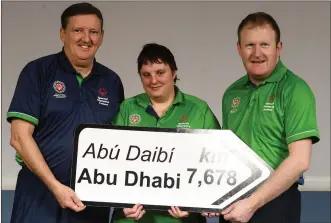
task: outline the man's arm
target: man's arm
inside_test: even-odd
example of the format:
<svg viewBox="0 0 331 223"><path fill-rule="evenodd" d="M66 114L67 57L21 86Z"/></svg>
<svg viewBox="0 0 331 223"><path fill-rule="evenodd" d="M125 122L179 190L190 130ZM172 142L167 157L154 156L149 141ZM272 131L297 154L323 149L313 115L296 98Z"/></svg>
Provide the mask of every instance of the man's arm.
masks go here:
<svg viewBox="0 0 331 223"><path fill-rule="evenodd" d="M293 185L300 176L309 168L311 159L312 147L312 143L311 139L304 139L295 141L289 144L289 155L280 165L273 173L271 177L256 190L251 196L232 205L221 213L224 214L224 218L227 220L246 222L249 220L256 210L275 198L288 189L292 185ZM240 206L237 204L241 203Z"/></svg>
<svg viewBox="0 0 331 223"><path fill-rule="evenodd" d="M17 152L24 161L27 167L42 180L53 193L63 209L68 207L76 211L82 211L85 207L72 190L59 182L55 177L49 168L42 155L35 141L32 136L34 129L34 125L26 121L19 119L13 119L11 122L11 137L10 144Z"/></svg>
<svg viewBox="0 0 331 223"><path fill-rule="evenodd" d="M272 176L257 190L249 198L252 202L256 204L258 208L262 206L277 197L295 183L300 176L310 167L311 156L312 150L312 144L311 139L305 139L293 142L289 146L289 155L274 172Z"/></svg>

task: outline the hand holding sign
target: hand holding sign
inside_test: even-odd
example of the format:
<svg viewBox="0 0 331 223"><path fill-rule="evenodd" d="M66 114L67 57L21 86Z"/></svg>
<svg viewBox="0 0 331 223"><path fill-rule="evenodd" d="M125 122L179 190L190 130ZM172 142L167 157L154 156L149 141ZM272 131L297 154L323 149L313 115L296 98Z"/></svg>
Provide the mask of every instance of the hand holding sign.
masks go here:
<svg viewBox="0 0 331 223"><path fill-rule="evenodd" d="M178 208L180 207L175 206L177 207L172 206L170 210L168 210L169 214L174 217L177 218L181 218L186 217L190 214L186 211L182 211Z"/></svg>
<svg viewBox="0 0 331 223"><path fill-rule="evenodd" d="M143 204L144 209L148 209L172 210L172 214L181 215L176 209L170 209L170 206L179 206L181 211L201 212L205 210L209 212L219 212L237 200L245 197L270 176L272 169L238 138L231 131L225 130L160 129L154 128L122 127L91 125L80 125L76 132L75 139L75 153L73 165L72 186L80 198L88 205L106 205L114 207L127 207L131 208L138 203Z"/></svg>
<svg viewBox="0 0 331 223"><path fill-rule="evenodd" d="M134 208L124 208L123 211L126 217L128 218L132 218L136 220L139 220L146 212L147 211L143 210L143 206L141 204L137 204L132 207Z"/></svg>

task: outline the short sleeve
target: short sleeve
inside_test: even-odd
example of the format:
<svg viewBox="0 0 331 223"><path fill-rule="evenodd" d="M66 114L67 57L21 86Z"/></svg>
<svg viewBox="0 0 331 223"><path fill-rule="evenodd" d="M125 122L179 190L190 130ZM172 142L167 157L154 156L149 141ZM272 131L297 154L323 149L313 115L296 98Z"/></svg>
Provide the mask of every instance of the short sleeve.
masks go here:
<svg viewBox="0 0 331 223"><path fill-rule="evenodd" d="M121 126L125 126L127 125L126 120L128 120L124 117L126 116L125 114L127 113L126 110L127 109L124 102L123 102L120 107L119 111L112 122L113 125Z"/></svg>
<svg viewBox="0 0 331 223"><path fill-rule="evenodd" d="M317 143L320 139L317 123L315 98L313 93L309 86L301 79L300 82L296 83L293 87L289 87L285 92L285 105L284 120L286 139L287 145L295 141L307 138L311 138L313 143Z"/></svg>
<svg viewBox="0 0 331 223"><path fill-rule="evenodd" d="M207 104L207 108L205 114L205 118L204 129L219 129L221 128L219 123L216 117L213 113L208 105Z"/></svg>
<svg viewBox="0 0 331 223"><path fill-rule="evenodd" d="M38 76L35 62L31 62L25 66L19 76L17 83L12 100L7 113L7 121L10 122L13 118L17 118L25 120L37 126L39 121L41 103L40 92L40 83L38 79Z"/></svg>

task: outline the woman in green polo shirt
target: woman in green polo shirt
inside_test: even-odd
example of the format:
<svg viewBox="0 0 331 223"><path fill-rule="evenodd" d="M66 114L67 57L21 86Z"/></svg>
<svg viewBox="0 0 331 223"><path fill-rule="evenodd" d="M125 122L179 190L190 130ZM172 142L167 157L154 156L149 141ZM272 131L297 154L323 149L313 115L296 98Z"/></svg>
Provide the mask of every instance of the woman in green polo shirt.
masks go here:
<svg viewBox="0 0 331 223"><path fill-rule="evenodd" d="M206 102L196 97L181 92L175 84L177 79L177 66L173 55L169 49L164 46L153 43L144 46L138 58L138 70L145 93L140 94L131 98L125 100L122 104L119 112L113 124L123 126L157 127L162 128L182 128L205 129L221 129L218 121ZM142 205L136 204L133 208L115 209L112 219L112 223L182 223L186 222L195 223L203 223L207 220L198 213L189 213L185 211L181 211L178 207L172 207L167 211L144 210Z"/></svg>

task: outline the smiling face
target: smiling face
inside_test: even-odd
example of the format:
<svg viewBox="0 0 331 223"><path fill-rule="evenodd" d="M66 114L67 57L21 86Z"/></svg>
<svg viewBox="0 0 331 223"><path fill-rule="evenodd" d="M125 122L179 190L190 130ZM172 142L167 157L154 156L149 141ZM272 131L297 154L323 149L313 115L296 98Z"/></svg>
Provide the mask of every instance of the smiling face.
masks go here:
<svg viewBox="0 0 331 223"><path fill-rule="evenodd" d="M165 99L166 100L173 95L174 91L174 85L175 85L174 81L176 77L176 73L172 71L169 65L164 63L160 61L160 63L154 63L148 62L145 64L143 64L140 70L140 75L143 87L145 91L149 96L153 100Z"/></svg>
<svg viewBox="0 0 331 223"><path fill-rule="evenodd" d="M96 15L92 14L86 15L80 15L72 16L68 18L68 23L65 29L62 28L60 31L60 37L64 44L64 50L70 62L78 66L87 66L91 64L98 49L102 43L103 39L103 31L101 27L101 21Z"/></svg>
<svg viewBox="0 0 331 223"><path fill-rule="evenodd" d="M242 59L245 68L250 78L253 83L258 84L262 81L266 79L272 72L276 66L279 58L282 45L281 41L276 45L276 33L269 24L264 24L266 25L258 26L246 25L240 33L240 43L237 43L237 49Z"/></svg>

